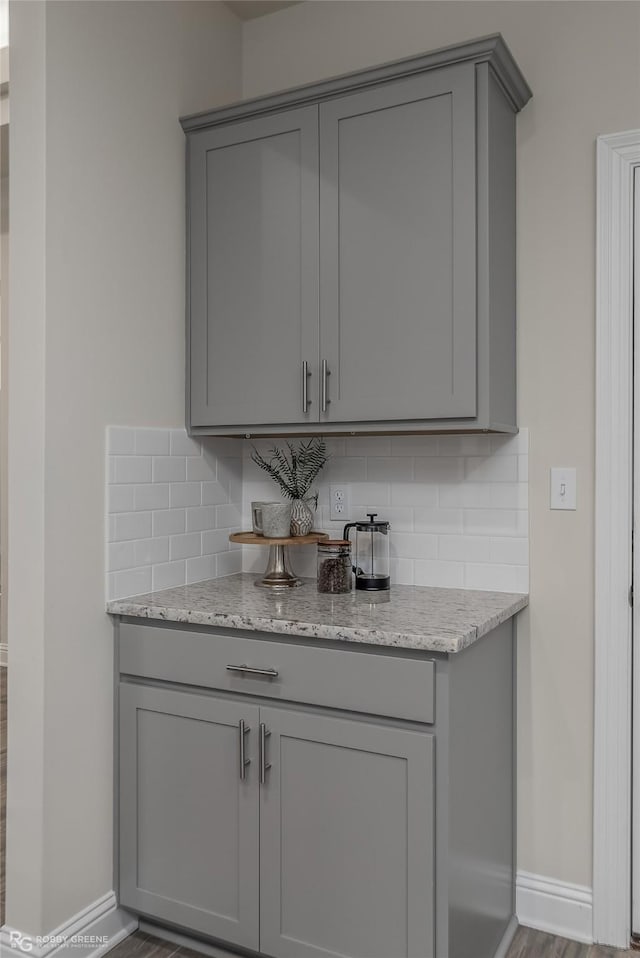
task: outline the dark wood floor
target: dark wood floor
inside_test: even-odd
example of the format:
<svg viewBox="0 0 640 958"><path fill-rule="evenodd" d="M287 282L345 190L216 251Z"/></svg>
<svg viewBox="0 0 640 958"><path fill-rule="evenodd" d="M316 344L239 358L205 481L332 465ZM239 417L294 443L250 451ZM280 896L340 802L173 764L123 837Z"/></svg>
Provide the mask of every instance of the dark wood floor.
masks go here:
<svg viewBox="0 0 640 958"><path fill-rule="evenodd" d="M586 945L525 928L519 928L508 954L507 958L563 958L623 958L623 956L639 956L640 952L632 951L622 951L595 945ZM189 949L183 948L141 932L136 932L109 952L109 958L171 958L203 958L200 954Z"/></svg>

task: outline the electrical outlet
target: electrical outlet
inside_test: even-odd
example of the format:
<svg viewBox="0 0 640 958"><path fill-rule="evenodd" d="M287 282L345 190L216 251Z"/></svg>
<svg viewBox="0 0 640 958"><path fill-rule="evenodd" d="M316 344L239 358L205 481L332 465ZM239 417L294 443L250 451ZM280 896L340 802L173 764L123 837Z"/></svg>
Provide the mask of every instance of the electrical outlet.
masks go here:
<svg viewBox="0 0 640 958"><path fill-rule="evenodd" d="M349 494L347 485L330 485L330 520L345 521L348 514Z"/></svg>

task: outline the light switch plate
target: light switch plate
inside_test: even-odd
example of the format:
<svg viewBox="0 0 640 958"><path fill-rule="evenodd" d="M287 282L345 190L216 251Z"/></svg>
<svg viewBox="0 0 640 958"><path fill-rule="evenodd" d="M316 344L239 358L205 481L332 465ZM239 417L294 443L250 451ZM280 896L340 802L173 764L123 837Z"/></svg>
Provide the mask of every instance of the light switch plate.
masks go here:
<svg viewBox="0 0 640 958"><path fill-rule="evenodd" d="M576 510L576 469L567 467L552 467L550 471L550 509L555 510Z"/></svg>

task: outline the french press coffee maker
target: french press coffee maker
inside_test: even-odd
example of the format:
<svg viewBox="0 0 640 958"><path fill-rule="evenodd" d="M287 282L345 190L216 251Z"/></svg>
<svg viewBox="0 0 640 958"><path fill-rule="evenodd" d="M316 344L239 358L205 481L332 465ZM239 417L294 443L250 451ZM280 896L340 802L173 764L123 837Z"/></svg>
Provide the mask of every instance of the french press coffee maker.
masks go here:
<svg viewBox="0 0 640 958"><path fill-rule="evenodd" d="M377 514L368 514L369 521L364 520L348 523L344 528L343 539L349 539L349 529L356 528L355 564L353 567L356 589L372 592L390 590L389 539L390 522L386 521L376 520Z"/></svg>

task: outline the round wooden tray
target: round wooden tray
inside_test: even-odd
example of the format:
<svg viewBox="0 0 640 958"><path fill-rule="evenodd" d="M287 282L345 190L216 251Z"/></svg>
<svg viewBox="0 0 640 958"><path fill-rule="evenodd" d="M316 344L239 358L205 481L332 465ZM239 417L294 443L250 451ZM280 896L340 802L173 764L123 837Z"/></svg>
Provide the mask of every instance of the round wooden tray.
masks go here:
<svg viewBox="0 0 640 958"><path fill-rule="evenodd" d="M229 540L236 543L252 545L269 545L296 546L312 544L329 537L327 533L312 532L304 536L294 536L278 538L271 538L256 534L252 532L241 532L229 534Z"/></svg>
<svg viewBox="0 0 640 958"><path fill-rule="evenodd" d="M254 583L257 587L268 589L277 592L281 592L303 585L302 580L297 577L290 566L287 547L313 544L329 537L327 533L311 533L305 536L274 538L266 537L250 532L242 532L229 534L229 540L235 543L253 545L270 545L267 567L263 576Z"/></svg>

